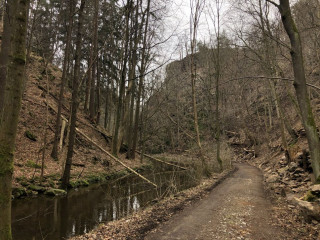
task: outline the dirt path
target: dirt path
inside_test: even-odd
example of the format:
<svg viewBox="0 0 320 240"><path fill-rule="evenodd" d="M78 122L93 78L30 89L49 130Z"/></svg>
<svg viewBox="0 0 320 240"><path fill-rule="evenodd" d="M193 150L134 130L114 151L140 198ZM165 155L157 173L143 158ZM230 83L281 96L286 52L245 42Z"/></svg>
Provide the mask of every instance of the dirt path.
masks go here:
<svg viewBox="0 0 320 240"><path fill-rule="evenodd" d="M213 190L207 197L173 217L173 218L148 235L145 239L150 240L164 239L167 240L179 239L183 240L236 239L256 240L293 239L271 223L277 222L272 215L272 205L265 192L263 186L263 178L261 172L257 169L251 166L244 164L237 164L239 170Z"/></svg>

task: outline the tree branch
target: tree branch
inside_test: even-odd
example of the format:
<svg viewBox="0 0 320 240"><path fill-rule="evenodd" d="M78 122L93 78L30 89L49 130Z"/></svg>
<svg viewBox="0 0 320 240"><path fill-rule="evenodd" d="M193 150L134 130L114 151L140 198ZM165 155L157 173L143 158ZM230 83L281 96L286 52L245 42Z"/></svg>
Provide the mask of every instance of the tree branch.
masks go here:
<svg viewBox="0 0 320 240"><path fill-rule="evenodd" d="M275 2L270 0L265 0L268 2L274 5L275 7L280 8L280 5L276 4Z"/></svg>

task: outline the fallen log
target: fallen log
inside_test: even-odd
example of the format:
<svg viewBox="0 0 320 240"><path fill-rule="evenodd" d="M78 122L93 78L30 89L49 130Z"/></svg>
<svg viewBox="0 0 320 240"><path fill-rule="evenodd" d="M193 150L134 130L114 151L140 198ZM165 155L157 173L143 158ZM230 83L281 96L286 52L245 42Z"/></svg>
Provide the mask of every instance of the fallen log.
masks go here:
<svg viewBox="0 0 320 240"><path fill-rule="evenodd" d="M125 164L117 158L100 146L96 143L89 137L80 130L77 128L76 127L76 132L81 135L90 142L103 152L108 155L111 159L115 161L127 169L131 172L138 176L155 187L157 188L157 185L146 178L140 174L130 167ZM68 122L68 121L62 114L61 117L64 121ZM51 106L49 104L47 105L55 111L55 109Z"/></svg>
<svg viewBox="0 0 320 240"><path fill-rule="evenodd" d="M84 137L94 145L106 154L112 159L120 164L127 169L141 178L152 185L157 188L157 185L146 178L140 174L130 167L126 165L117 158L107 151L100 146L87 136L81 131L77 128L76 127L76 131Z"/></svg>

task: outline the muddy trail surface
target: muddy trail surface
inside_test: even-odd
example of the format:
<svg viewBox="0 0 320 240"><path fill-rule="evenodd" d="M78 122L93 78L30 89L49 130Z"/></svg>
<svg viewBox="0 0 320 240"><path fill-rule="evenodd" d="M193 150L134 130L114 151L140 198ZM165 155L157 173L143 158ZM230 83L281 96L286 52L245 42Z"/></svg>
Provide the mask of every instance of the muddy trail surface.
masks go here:
<svg viewBox="0 0 320 240"><path fill-rule="evenodd" d="M182 211L167 222L159 227L154 231L147 235L145 239L150 240L164 239L168 240L179 239L184 240L239 239L253 240L288 239L292 239L288 233L283 232L283 230L275 226L277 219L272 215L272 211L273 206L264 189L262 173L256 168L245 164L237 164L238 171L219 185L204 199Z"/></svg>

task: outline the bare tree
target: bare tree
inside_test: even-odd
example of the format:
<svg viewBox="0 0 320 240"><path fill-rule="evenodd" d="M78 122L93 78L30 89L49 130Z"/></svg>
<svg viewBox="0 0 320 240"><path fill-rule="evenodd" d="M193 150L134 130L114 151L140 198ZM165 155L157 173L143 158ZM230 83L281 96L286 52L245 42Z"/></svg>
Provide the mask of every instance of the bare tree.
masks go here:
<svg viewBox="0 0 320 240"><path fill-rule="evenodd" d="M11 192L13 169L13 154L15 147L15 142L22 96L23 92L23 87L25 79L25 69L26 57L25 50L27 19L27 12L29 1L25 0L14 0L6 2L9 9L16 11L10 13L12 17L12 23L7 22L4 24L11 24L10 42L11 46L8 54L9 62L5 88L3 110L4 113L0 120L0 239L11 240Z"/></svg>
<svg viewBox="0 0 320 240"><path fill-rule="evenodd" d="M70 174L72 162L74 144L76 135L76 131L77 111L79 105L78 100L79 102L78 95L79 88L80 70L81 53L82 43L83 16L83 14L86 0L81 0L78 19L77 34L76 46L75 59L74 73L73 84L72 98L71 115L70 126L69 139L68 148L65 166L63 175L62 180L61 187L65 189L67 188L70 180Z"/></svg>
<svg viewBox="0 0 320 240"><path fill-rule="evenodd" d="M61 114L64 96L64 90L67 78L67 68L70 61L71 38L72 34L73 23L73 19L75 6L75 2L74 0L70 0L68 3L69 11L69 16L68 23L66 40L65 49L64 59L63 66L61 82L60 91L59 95L58 110L56 118L55 134L54 138L53 147L51 154L52 158L57 159L58 157L58 150L59 136L61 125Z"/></svg>
<svg viewBox="0 0 320 240"><path fill-rule="evenodd" d="M190 2L191 6L190 27L190 46L191 50L190 63L190 73L192 92L192 100L194 124L195 131L196 133L197 145L199 149L199 153L202 161L203 166L205 166L206 165L204 156L202 150L199 128L197 104L196 93L195 89L196 87L197 72L196 63L194 57L196 52L197 36L198 27L201 13L203 9L204 3L204 1L200 0L194 0L196 1L191 0Z"/></svg>

